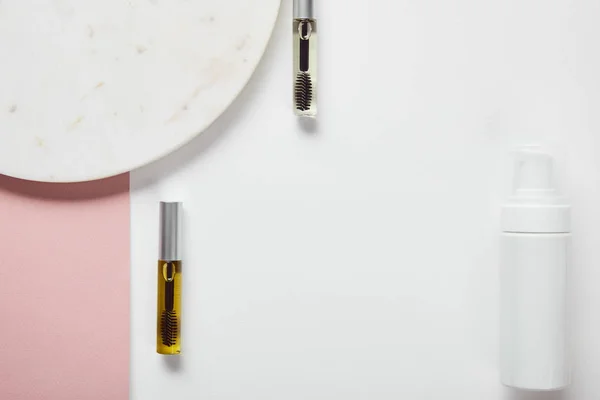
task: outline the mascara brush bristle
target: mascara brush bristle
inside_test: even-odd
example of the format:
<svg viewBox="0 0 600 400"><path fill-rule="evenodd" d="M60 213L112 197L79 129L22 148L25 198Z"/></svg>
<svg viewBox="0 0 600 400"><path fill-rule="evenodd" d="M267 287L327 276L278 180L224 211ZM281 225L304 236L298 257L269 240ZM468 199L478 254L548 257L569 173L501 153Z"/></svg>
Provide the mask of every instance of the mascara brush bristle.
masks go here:
<svg viewBox="0 0 600 400"><path fill-rule="evenodd" d="M309 74L305 72L301 72L297 74L294 91L294 96L296 105L296 109L302 111L306 111L310 109L313 95L313 90L311 78Z"/></svg>
<svg viewBox="0 0 600 400"><path fill-rule="evenodd" d="M177 314L173 311L163 311L161 318L161 337L163 345L167 346L171 346L175 345L178 333Z"/></svg>

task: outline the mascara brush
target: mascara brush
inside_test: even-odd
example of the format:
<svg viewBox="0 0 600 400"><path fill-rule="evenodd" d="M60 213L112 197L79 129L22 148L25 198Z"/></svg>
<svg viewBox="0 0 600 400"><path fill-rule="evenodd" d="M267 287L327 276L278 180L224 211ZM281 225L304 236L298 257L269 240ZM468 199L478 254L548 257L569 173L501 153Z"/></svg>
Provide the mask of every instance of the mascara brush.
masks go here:
<svg viewBox="0 0 600 400"><path fill-rule="evenodd" d="M178 324L177 317L175 312L171 310L172 311L163 311L161 318L161 339L164 346L170 347L175 345L177 340L178 330Z"/></svg>
<svg viewBox="0 0 600 400"><path fill-rule="evenodd" d="M180 354L181 350L181 282L182 278L181 231L182 226L181 222L183 212L181 203L168 203L160 202L160 245L157 275L158 282L157 299L157 326L156 349L159 354L171 355Z"/></svg>
<svg viewBox="0 0 600 400"><path fill-rule="evenodd" d="M163 345L169 347L173 346L176 344L178 332L178 319L177 314L174 309L175 297L175 280L168 277L174 277L174 271L177 267L172 263L168 263L163 265L163 269L164 299L164 309L161 316L160 323L160 334Z"/></svg>
<svg viewBox="0 0 600 400"><path fill-rule="evenodd" d="M294 0L293 15L293 50L294 58L293 62L294 68L293 98L294 104L294 111L297 116L315 117L317 113L316 94L317 72L317 24L314 14L314 0Z"/></svg>
<svg viewBox="0 0 600 400"><path fill-rule="evenodd" d="M294 95L296 111L297 110L302 112L309 111L312 102L313 92L311 77L307 72L301 72L297 74L294 90Z"/></svg>

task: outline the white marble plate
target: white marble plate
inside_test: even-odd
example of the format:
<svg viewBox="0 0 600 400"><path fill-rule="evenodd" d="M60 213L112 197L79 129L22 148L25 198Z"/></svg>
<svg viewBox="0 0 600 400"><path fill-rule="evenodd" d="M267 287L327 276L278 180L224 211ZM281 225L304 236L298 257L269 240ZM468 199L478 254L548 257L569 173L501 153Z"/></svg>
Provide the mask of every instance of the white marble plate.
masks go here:
<svg viewBox="0 0 600 400"><path fill-rule="evenodd" d="M0 0L0 173L20 178L39 181L62 182L93 180L125 172L154 160L179 147L201 132L222 113L242 89L262 56L275 22L281 0Z"/></svg>

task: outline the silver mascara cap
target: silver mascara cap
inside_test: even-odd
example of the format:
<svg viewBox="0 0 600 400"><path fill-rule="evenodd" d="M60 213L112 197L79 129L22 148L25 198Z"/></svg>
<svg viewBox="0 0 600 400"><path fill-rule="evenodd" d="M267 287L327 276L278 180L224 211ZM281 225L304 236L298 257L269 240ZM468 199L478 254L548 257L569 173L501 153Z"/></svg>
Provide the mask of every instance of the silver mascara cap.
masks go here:
<svg viewBox="0 0 600 400"><path fill-rule="evenodd" d="M314 19L314 0L293 0L293 17L296 19Z"/></svg>
<svg viewBox="0 0 600 400"><path fill-rule="evenodd" d="M159 259L166 261L177 261L182 259L181 251L182 231L183 203L179 202L160 202L160 217L159 250Z"/></svg>

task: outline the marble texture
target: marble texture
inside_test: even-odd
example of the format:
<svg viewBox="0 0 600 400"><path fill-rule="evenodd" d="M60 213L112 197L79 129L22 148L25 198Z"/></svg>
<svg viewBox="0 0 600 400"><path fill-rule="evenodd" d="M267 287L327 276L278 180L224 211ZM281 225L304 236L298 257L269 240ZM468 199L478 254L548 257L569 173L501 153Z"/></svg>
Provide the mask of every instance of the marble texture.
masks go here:
<svg viewBox="0 0 600 400"><path fill-rule="evenodd" d="M3 55L0 71L0 173L24 179L51 182L68 182L98 179L131 170L158 158L183 145L210 125L228 106L243 88L259 61L269 39L279 7L280 0L205 0L201 1L127 0L2 0L0 4L0 46Z"/></svg>

